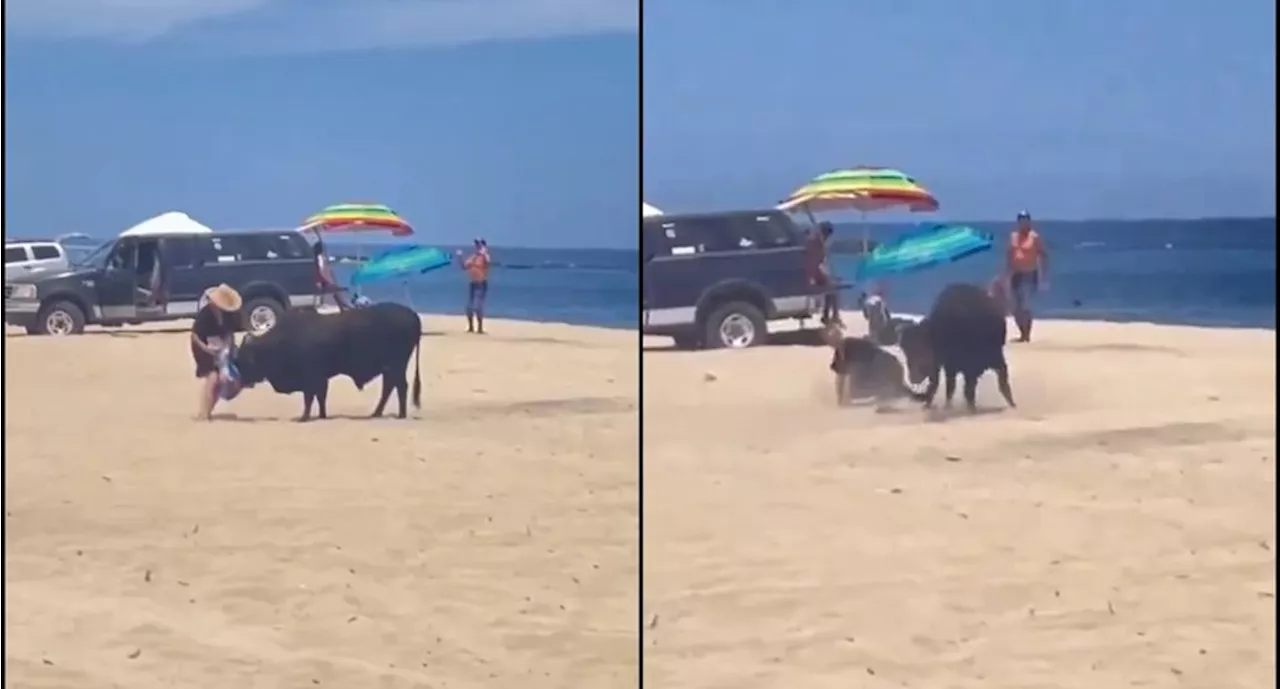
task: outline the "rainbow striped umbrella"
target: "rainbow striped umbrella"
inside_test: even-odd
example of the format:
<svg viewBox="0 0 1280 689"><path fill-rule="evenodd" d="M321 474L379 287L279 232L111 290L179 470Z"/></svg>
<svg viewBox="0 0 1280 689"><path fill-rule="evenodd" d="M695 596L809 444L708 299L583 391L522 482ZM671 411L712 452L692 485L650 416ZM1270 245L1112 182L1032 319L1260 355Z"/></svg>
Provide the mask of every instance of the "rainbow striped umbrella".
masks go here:
<svg viewBox="0 0 1280 689"><path fill-rule="evenodd" d="M301 230L327 231L332 232L349 231L354 232L387 230L394 236L401 237L412 235L414 231L411 225L387 206L374 204L337 204L325 208L305 220Z"/></svg>
<svg viewBox="0 0 1280 689"><path fill-rule="evenodd" d="M932 212L940 208L937 199L913 178L898 170L876 167L863 166L826 173L819 176L795 191L778 207L786 211L802 209L809 213L817 211L856 210L866 213L901 207L913 212Z"/></svg>

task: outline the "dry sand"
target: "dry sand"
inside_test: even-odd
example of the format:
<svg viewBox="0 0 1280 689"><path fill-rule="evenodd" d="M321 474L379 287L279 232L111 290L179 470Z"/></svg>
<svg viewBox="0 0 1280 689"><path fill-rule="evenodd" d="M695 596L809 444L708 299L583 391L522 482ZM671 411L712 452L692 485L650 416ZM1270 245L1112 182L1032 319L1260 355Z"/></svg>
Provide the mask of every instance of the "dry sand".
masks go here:
<svg viewBox="0 0 1280 689"><path fill-rule="evenodd" d="M752 350L685 353L650 351L644 355L644 669L647 688L872 689L878 687L1100 689L1137 686L1233 689L1275 687L1275 333L1090 323L1038 323L1036 342L1007 349L1020 409L969 417L961 413L932 420L906 403L898 414L834 408L826 349L772 346ZM1001 406L989 375L979 389L979 405Z"/></svg>
<svg viewBox="0 0 1280 689"><path fill-rule="evenodd" d="M635 687L638 661L637 335L631 332L492 321L488 337L465 335L457 319L427 317L428 330L448 332L423 339L424 407L416 421L339 419L302 425L289 422L301 412L300 396L278 396L266 387L247 391L223 410L236 416L211 423L192 422L196 387L184 332L121 331L58 339L6 334L4 383L6 687L271 689L415 687ZM331 386L329 413L361 418L375 406L379 382L360 392L344 378Z"/></svg>

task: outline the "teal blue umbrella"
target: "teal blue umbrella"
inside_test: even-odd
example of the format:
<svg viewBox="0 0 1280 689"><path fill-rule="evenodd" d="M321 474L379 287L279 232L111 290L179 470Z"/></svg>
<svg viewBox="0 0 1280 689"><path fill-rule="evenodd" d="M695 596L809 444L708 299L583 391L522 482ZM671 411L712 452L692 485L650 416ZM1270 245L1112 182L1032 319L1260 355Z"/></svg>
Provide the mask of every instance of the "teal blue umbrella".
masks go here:
<svg viewBox="0 0 1280 689"><path fill-rule="evenodd" d="M382 252L363 264L350 278L353 285L367 284L397 279L406 279L451 265L452 259L448 254L438 248L413 245L398 247Z"/></svg>
<svg viewBox="0 0 1280 689"><path fill-rule="evenodd" d="M450 265L453 261L448 254L438 248L414 245L398 247L382 252L365 263L353 273L351 280L352 286L357 286L399 279L404 283L407 298L411 301L408 285L409 279Z"/></svg>
<svg viewBox="0 0 1280 689"><path fill-rule="evenodd" d="M883 277L919 271L942 264L957 261L977 253L989 250L995 245L992 236L969 226L959 225L936 224L923 227L878 246L860 261L856 273L856 279L860 282Z"/></svg>

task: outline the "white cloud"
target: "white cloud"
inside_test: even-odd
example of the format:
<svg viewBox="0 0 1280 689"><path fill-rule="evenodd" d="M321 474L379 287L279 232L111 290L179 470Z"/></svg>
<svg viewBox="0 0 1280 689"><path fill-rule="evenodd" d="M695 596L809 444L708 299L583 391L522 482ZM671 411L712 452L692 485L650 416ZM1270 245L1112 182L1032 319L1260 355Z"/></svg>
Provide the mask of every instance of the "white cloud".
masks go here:
<svg viewBox="0 0 1280 689"><path fill-rule="evenodd" d="M304 2L285 0L6 0L5 30L11 35L56 38L97 38L125 42L142 42L175 38L175 31L200 43L202 25L216 19L219 44L238 52L316 52L468 43L635 31L639 23L639 0L311 0Z"/></svg>

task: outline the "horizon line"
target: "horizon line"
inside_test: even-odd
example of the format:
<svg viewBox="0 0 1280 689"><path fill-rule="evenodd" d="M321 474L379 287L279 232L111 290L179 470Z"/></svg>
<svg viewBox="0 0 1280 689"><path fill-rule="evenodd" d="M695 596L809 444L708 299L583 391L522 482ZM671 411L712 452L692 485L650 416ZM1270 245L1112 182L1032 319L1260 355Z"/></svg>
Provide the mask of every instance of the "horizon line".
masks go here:
<svg viewBox="0 0 1280 689"><path fill-rule="evenodd" d="M1093 223L1104 222L1115 223L1188 222L1225 221L1243 221L1276 220L1277 216L1274 214L1262 216L1229 216L1175 217L1109 217L1075 218L1033 217L1031 222L1078 223ZM849 221L841 220L832 222L839 224L920 224L929 222L928 220L910 221ZM1005 219L959 219L944 221L953 224L970 223L1011 223L1015 220Z"/></svg>

